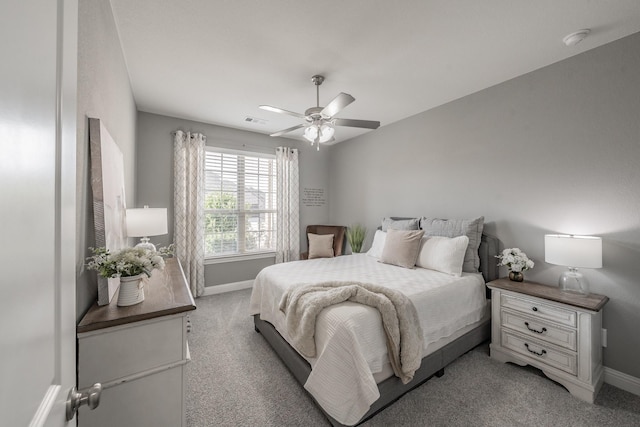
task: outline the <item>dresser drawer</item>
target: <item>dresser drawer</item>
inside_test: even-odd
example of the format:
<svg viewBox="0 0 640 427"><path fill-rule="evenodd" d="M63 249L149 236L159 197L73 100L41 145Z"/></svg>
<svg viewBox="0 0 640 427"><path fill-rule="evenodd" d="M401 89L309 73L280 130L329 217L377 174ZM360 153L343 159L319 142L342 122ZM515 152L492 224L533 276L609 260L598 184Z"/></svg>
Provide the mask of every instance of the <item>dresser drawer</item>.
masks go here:
<svg viewBox="0 0 640 427"><path fill-rule="evenodd" d="M501 311L501 326L515 330L527 336L532 337L541 341L547 342L575 351L577 347L577 334L575 329L565 328L549 322L530 316L526 316L518 312L506 309Z"/></svg>
<svg viewBox="0 0 640 427"><path fill-rule="evenodd" d="M549 320L566 326L576 327L576 320L577 316L576 311L565 309L559 307L537 302L529 299L522 299L509 295L501 294L501 306L504 308L509 308L535 317L541 319Z"/></svg>
<svg viewBox="0 0 640 427"><path fill-rule="evenodd" d="M574 352L564 351L546 343L511 333L504 328L501 333L502 341L502 346L528 357L538 360L542 364L560 369L573 375L577 374L577 356Z"/></svg>
<svg viewBox="0 0 640 427"><path fill-rule="evenodd" d="M88 387L95 382L107 383L125 377L184 360L186 335L183 316L168 316L145 321L137 322L78 335L78 368L79 372L78 383L80 389Z"/></svg>

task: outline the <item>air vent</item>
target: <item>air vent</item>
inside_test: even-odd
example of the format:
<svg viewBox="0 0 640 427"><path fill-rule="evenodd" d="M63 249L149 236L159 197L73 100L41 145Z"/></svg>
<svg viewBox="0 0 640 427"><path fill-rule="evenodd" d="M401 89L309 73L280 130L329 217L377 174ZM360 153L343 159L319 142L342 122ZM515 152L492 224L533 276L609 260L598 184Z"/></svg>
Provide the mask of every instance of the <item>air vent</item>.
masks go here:
<svg viewBox="0 0 640 427"><path fill-rule="evenodd" d="M267 122L267 120L259 118L252 117L250 116L246 116L244 120L247 122L256 124L265 125Z"/></svg>

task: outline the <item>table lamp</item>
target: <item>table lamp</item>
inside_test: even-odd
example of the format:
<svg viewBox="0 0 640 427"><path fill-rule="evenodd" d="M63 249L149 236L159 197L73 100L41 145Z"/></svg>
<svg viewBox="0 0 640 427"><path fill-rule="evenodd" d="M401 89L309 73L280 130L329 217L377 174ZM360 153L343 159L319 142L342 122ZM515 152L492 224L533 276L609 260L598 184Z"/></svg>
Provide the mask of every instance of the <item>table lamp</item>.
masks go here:
<svg viewBox="0 0 640 427"><path fill-rule="evenodd" d="M149 240L149 236L154 236L163 235L168 233L167 222L167 208L151 208L145 206L142 208L126 209L126 229L128 237L141 237L141 242L135 246L154 251L156 250L155 246Z"/></svg>
<svg viewBox="0 0 640 427"><path fill-rule="evenodd" d="M559 279L559 286L561 290L586 294L588 293L588 283L586 279L577 269L580 268L602 268L602 242L601 237L569 235L550 235L545 235L545 262L568 267L567 271L563 272Z"/></svg>

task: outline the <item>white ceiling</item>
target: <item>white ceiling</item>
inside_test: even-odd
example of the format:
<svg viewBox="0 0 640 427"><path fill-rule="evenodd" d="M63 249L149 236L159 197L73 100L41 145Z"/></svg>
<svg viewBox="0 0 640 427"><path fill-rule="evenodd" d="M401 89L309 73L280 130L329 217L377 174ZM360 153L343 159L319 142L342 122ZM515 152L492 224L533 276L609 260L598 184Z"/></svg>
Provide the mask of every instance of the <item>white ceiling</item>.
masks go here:
<svg viewBox="0 0 640 427"><path fill-rule="evenodd" d="M623 37L640 31L640 0L316 0L110 0L130 77L133 93L139 110L267 134L299 124L299 119L262 110L257 105L266 104L301 113L316 104L315 87L310 79L313 74L323 74L326 79L320 89L320 105L324 106L340 92L350 93L357 99L336 117L379 121L383 126ZM561 41L565 35L583 28L591 28L591 34L577 46L567 47ZM372 130L338 127L335 136L338 142ZM246 116L267 120L266 124L247 123ZM287 136L301 138L302 131Z"/></svg>

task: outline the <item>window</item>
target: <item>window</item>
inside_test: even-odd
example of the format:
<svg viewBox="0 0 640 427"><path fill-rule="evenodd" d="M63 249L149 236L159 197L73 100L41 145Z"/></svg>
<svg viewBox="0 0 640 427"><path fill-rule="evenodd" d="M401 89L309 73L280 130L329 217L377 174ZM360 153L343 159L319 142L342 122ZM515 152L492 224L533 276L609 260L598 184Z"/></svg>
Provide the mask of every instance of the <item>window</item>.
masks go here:
<svg viewBox="0 0 640 427"><path fill-rule="evenodd" d="M224 256L243 255L275 251L277 203L276 198L276 161L274 156L264 154L235 151L207 147L205 163L205 257L211 258Z"/></svg>

